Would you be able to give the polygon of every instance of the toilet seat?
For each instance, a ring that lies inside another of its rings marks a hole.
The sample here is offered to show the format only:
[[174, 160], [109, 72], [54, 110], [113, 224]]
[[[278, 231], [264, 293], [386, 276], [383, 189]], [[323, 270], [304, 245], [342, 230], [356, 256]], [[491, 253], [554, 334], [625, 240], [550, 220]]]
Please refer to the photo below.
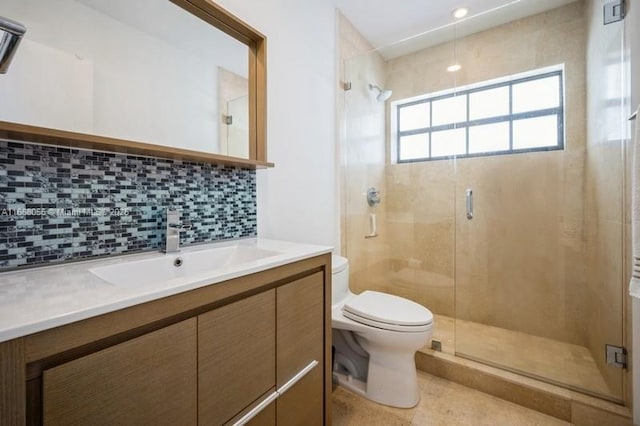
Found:
[[366, 291], [350, 299], [343, 305], [343, 315], [352, 320], [367, 325], [386, 330], [405, 332], [419, 332], [431, 330], [433, 321], [433, 314], [423, 306], [409, 300], [389, 294], [373, 291]]

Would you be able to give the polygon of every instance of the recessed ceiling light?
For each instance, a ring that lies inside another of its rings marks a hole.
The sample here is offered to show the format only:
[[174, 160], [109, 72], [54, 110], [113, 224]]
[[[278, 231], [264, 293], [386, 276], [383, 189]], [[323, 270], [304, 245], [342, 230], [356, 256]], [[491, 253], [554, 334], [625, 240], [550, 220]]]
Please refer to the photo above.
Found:
[[468, 9], [463, 7], [461, 7], [454, 10], [453, 9], [452, 16], [457, 19], [461, 19], [468, 15]]
[[454, 64], [447, 67], [447, 71], [450, 72], [456, 72], [460, 70], [462, 68], [460, 64]]

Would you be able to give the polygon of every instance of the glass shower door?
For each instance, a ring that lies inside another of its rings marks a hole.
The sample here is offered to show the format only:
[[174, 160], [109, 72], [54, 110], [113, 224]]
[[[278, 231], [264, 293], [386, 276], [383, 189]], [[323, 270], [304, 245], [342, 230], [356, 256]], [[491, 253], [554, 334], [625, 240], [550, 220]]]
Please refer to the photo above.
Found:
[[[507, 51], [512, 43], [523, 45], [551, 32], [564, 41], [561, 48], [518, 49], [506, 64], [477, 56], [479, 37], [469, 36], [459, 41], [463, 62], [476, 64], [465, 77], [469, 84], [500, 77], [508, 84], [507, 113], [500, 115], [508, 127], [508, 149], [493, 155], [458, 159], [456, 179], [456, 297], [455, 354], [617, 402], [622, 401], [622, 370], [607, 364], [604, 345], [623, 346], [624, 246], [624, 137], [621, 127], [624, 86], [620, 78], [622, 59], [622, 26], [602, 26], [597, 10], [578, 2], [545, 13], [545, 22], [535, 16], [520, 21], [515, 25], [495, 28], [492, 49]], [[559, 105], [544, 100], [556, 91], [530, 75], [560, 70]], [[470, 145], [485, 139], [499, 140], [497, 132], [478, 132], [472, 116], [468, 132]], [[553, 28], [553, 19], [562, 24]], [[486, 103], [483, 113], [492, 110]]]
[[[340, 93], [344, 101], [340, 157], [343, 161], [340, 173], [343, 213], [342, 252], [349, 260], [351, 290], [355, 293], [360, 293], [366, 290], [387, 291], [388, 259], [386, 208], [389, 198], [385, 181], [385, 157], [386, 153], [385, 120], [385, 102], [379, 102], [376, 98], [378, 92], [371, 89], [369, 85], [385, 86], [386, 70], [383, 58], [376, 51], [368, 51], [346, 58], [343, 63], [343, 81], [350, 85]], [[369, 203], [367, 195], [368, 191], [377, 192], [380, 203]]]

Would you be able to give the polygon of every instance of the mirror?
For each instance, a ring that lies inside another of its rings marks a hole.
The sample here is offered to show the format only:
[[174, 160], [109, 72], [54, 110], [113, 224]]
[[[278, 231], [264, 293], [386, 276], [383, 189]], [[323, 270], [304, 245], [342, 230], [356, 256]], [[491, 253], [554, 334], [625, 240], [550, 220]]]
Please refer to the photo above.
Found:
[[[261, 95], [256, 92], [256, 53], [259, 42], [250, 38], [259, 34], [206, 0], [109, 0], [3, 0], [3, 15], [24, 25], [27, 31], [7, 73], [0, 77], [0, 121], [144, 143], [190, 151], [264, 161], [257, 146], [261, 135], [257, 113]], [[225, 33], [215, 26], [225, 28]]]

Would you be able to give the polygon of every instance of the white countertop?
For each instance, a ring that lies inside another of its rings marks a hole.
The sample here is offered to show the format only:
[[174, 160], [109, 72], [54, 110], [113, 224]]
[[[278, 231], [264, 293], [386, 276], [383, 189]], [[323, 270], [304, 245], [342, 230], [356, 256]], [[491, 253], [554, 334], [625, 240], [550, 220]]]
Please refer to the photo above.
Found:
[[218, 268], [210, 276], [196, 282], [169, 287], [151, 288], [127, 288], [117, 287], [91, 273], [89, 269], [108, 265], [175, 255], [153, 252], [121, 256], [105, 259], [79, 262], [0, 273], [0, 343], [9, 340], [139, 304], [250, 274], [304, 259], [331, 252], [331, 247], [295, 243], [257, 238], [184, 247], [180, 254], [216, 247], [239, 244], [252, 246], [265, 250], [278, 251], [278, 255], [230, 267]]

